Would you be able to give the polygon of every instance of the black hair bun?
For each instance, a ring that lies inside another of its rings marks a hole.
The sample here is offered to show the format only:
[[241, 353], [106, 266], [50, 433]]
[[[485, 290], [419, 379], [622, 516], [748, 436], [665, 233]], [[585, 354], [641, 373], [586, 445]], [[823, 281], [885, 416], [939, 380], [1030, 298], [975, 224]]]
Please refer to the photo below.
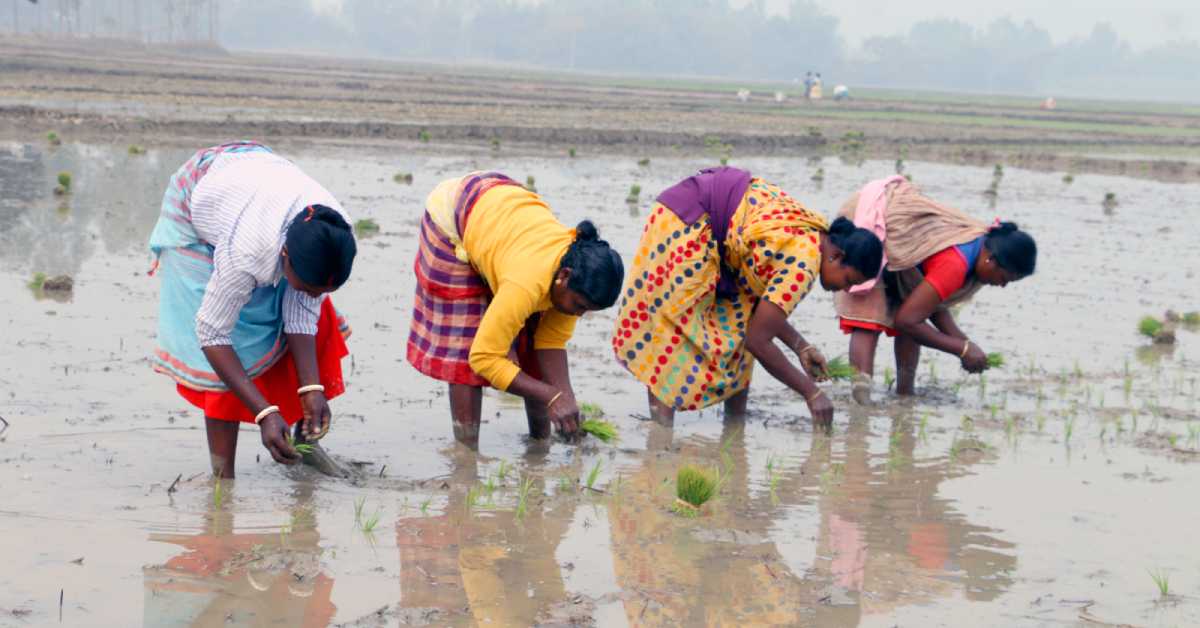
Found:
[[576, 226], [576, 235], [578, 240], [583, 242], [599, 240], [599, 236], [598, 231], [594, 224], [589, 220], [583, 220]]
[[857, 228], [852, 221], [845, 217], [839, 217], [834, 220], [829, 229], [830, 234], [838, 236], [848, 236], [853, 233]]

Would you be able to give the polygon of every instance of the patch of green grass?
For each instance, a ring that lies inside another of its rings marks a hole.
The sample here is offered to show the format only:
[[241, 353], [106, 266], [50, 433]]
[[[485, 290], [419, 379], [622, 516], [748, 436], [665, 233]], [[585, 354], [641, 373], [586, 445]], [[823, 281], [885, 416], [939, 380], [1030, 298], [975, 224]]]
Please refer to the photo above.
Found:
[[829, 361], [827, 365], [827, 372], [830, 377], [835, 380], [848, 380], [853, 378], [858, 372], [842, 355]]
[[364, 218], [356, 221], [354, 225], [354, 229], [355, 233], [358, 237], [363, 238], [374, 236], [380, 232], [380, 227], [374, 219], [370, 218]]
[[1167, 598], [1170, 594], [1170, 590], [1169, 575], [1165, 571], [1160, 569], [1154, 570], [1148, 570], [1147, 571], [1159, 592], [1161, 598]]
[[593, 490], [595, 489], [595, 483], [598, 477], [602, 467], [602, 461], [598, 459], [593, 466], [586, 477], [585, 484], [586, 488]]
[[1145, 316], [1139, 321], [1138, 330], [1141, 335], [1151, 338], [1153, 338], [1162, 330], [1163, 326], [1162, 322], [1151, 316]]
[[712, 499], [716, 494], [718, 487], [718, 478], [715, 472], [703, 469], [694, 465], [685, 465], [678, 470], [676, 480], [676, 500], [675, 509], [677, 513], [695, 515], [700, 507]]
[[618, 431], [614, 424], [600, 419], [592, 419], [590, 418], [583, 421], [580, 425], [580, 430], [597, 438], [605, 443], [612, 442], [618, 438]]

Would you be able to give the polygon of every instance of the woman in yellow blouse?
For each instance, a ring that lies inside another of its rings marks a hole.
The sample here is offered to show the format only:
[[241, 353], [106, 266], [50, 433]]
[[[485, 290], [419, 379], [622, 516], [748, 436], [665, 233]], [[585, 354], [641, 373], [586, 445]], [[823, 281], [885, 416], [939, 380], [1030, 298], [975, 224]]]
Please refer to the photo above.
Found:
[[566, 435], [576, 432], [579, 412], [570, 380], [565, 348], [580, 314], [613, 306], [618, 297], [624, 274], [621, 258], [599, 236], [591, 221], [583, 221], [573, 230], [561, 225], [541, 198], [500, 173], [474, 173], [440, 183], [427, 198], [415, 268], [417, 285], [406, 359], [420, 372], [449, 384], [450, 411], [456, 440], [476, 449], [478, 442], [483, 385], [490, 385], [525, 398], [531, 437], [548, 438], [551, 422]]

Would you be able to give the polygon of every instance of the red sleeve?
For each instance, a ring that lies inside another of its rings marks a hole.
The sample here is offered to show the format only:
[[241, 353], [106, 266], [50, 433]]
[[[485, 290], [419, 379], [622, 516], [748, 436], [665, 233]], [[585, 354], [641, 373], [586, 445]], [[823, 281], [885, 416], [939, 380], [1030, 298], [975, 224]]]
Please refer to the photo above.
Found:
[[968, 271], [966, 260], [956, 247], [950, 247], [939, 252], [928, 258], [922, 265], [925, 280], [936, 290], [942, 300], [946, 299], [964, 286]]

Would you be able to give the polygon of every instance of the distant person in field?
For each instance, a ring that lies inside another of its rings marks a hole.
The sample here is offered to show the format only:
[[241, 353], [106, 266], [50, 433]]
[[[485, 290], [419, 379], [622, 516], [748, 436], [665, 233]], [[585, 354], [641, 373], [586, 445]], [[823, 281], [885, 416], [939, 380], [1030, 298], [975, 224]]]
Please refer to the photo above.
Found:
[[821, 75], [818, 71], [813, 78], [810, 90], [810, 99], [815, 100], [819, 100], [822, 98], [823, 86]]
[[295, 425], [293, 441], [315, 448], [302, 458], [329, 474], [328, 459], [316, 443], [330, 428], [332, 415], [327, 402], [344, 391], [340, 360], [348, 354], [344, 338], [350, 331], [327, 296], [348, 281], [356, 254], [356, 244], [347, 215], [332, 194], [290, 162], [257, 142], [237, 142], [200, 150], [173, 175], [163, 199], [162, 212], [149, 242], [161, 280], [157, 349], [153, 361], [154, 369], [175, 379], [180, 396], [203, 411], [213, 471], [220, 477], [233, 478], [240, 422], [258, 424], [263, 444], [276, 462], [293, 465], [303, 457], [289, 440], [289, 427]]
[[804, 80], [804, 96], [806, 100], [811, 99], [812, 90], [814, 82], [814, 76], [812, 71], [807, 71]]
[[990, 225], [928, 198], [900, 175], [871, 182], [845, 202], [840, 213], [883, 239], [885, 258], [881, 275], [869, 282], [835, 295], [834, 302], [842, 330], [850, 335], [849, 360], [859, 373], [853, 385], [853, 397], [861, 403], [869, 403], [875, 352], [880, 332], [895, 337], [896, 390], [899, 395], [913, 395], [920, 350], [923, 345], [958, 357], [964, 370], [976, 374], [988, 368], [986, 352], [957, 326], [949, 308], [965, 301], [983, 286], [1003, 286], [1034, 274], [1038, 249], [1033, 238], [1012, 222], [996, 222]]
[[624, 273], [621, 257], [600, 237], [593, 223], [585, 220], [572, 229], [561, 224], [541, 197], [502, 174], [479, 172], [441, 182], [427, 197], [415, 267], [417, 285], [406, 359], [421, 373], [448, 383], [450, 411], [455, 439], [473, 449], [478, 447], [483, 386], [491, 386], [524, 398], [530, 433], [536, 439], [549, 438], [553, 424], [561, 434], [572, 435], [578, 430], [579, 408], [570, 378], [566, 348], [581, 314], [611, 307], [619, 295]]
[[[675, 412], [698, 410], [723, 401], [727, 417], [744, 416], [755, 362], [760, 361], [771, 375], [805, 399], [815, 424], [825, 426], [832, 421], [833, 405], [816, 382], [826, 377], [826, 359], [786, 319], [818, 282], [825, 290], [836, 291], [864, 282], [879, 270], [883, 248], [875, 235], [843, 218], [831, 224], [775, 185], [734, 167], [706, 169], [663, 191], [651, 211], [628, 278], [613, 332], [612, 345], [617, 361], [646, 386], [651, 416], [661, 424], [672, 425]], [[786, 357], [776, 340], [796, 354], [799, 367]]]
[[850, 93], [848, 87], [842, 84], [835, 86], [832, 97], [836, 101], [845, 101], [850, 99]]

